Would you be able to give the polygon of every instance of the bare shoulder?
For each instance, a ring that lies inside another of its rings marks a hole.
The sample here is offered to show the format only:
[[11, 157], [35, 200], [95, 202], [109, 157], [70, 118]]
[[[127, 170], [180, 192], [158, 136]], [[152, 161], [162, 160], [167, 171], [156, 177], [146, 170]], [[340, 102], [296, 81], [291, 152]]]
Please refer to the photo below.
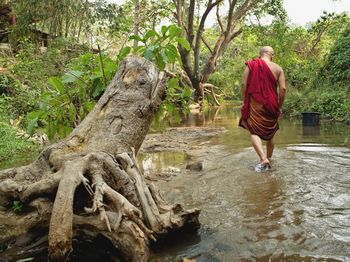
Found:
[[271, 61], [271, 65], [276, 71], [276, 72], [280, 73], [284, 71], [283, 70], [281, 66], [276, 63], [272, 62]]

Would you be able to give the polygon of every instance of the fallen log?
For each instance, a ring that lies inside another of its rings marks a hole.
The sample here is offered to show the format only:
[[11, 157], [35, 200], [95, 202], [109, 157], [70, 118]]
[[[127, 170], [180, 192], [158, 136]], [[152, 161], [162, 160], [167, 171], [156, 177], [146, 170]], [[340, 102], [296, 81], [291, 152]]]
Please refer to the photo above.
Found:
[[[147, 133], [154, 114], [165, 96], [166, 80], [164, 75], [150, 62], [142, 58], [131, 56], [122, 63], [118, 72], [95, 107], [82, 122], [68, 137], [43, 149], [37, 160], [29, 165], [0, 171], [0, 244], [37, 229], [48, 229], [48, 249], [50, 261], [64, 261], [72, 251], [72, 238], [81, 234], [92, 239], [102, 235], [118, 249], [126, 261], [148, 261], [150, 242], [185, 226], [198, 227], [199, 209], [185, 210], [179, 205], [169, 205], [162, 199], [157, 188], [145, 179], [138, 166], [135, 157]], [[20, 201], [24, 209], [20, 212], [13, 212], [13, 201]]]

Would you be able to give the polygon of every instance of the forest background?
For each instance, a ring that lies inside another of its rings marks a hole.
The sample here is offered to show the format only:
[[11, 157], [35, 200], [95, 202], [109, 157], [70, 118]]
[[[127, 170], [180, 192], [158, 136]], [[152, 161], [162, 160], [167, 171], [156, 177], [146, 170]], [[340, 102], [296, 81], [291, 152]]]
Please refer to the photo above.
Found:
[[[0, 162], [10, 158], [15, 155], [42, 147], [37, 141], [46, 136], [52, 141], [65, 137], [82, 121], [98, 100], [113, 77], [121, 61], [128, 55], [134, 53], [153, 61], [169, 75], [167, 98], [159, 111], [156, 121], [179, 118], [189, 113], [189, 104], [199, 104], [203, 107], [232, 103], [239, 106], [241, 102], [240, 83], [246, 60], [256, 57], [260, 46], [271, 45], [276, 51], [275, 61], [284, 68], [288, 84], [287, 98], [283, 108], [285, 117], [296, 117], [305, 111], [318, 111], [325, 120], [350, 122], [350, 14], [325, 13], [315, 22], [302, 26], [291, 24], [281, 0], [239, 1], [216, 1], [173, 1], [129, 0], [120, 5], [104, 1], [66, 0], [51, 1], [39, 0], [0, 0], [0, 143]], [[203, 22], [207, 13], [215, 14], [217, 21], [209, 26]], [[237, 3], [230, 13], [232, 3]]]

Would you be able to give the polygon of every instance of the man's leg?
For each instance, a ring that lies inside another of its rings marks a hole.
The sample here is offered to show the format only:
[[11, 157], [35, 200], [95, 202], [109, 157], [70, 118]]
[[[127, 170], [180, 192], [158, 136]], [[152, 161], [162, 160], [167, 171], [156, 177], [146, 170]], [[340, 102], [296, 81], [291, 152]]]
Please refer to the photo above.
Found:
[[275, 143], [274, 145], [274, 138], [270, 139], [272, 140], [268, 140], [266, 144], [267, 156], [268, 159], [272, 159], [271, 158], [273, 154], [274, 148]]
[[265, 164], [270, 162], [269, 161], [264, 152], [262, 142], [259, 136], [255, 135], [251, 135], [251, 140], [254, 148], [256, 152], [260, 158], [260, 159], [261, 164]]

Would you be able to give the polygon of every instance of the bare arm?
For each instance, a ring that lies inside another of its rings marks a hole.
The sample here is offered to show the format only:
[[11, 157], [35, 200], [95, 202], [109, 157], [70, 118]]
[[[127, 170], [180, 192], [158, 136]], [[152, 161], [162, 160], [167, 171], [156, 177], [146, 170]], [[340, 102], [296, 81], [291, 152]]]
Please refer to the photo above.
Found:
[[242, 84], [241, 89], [243, 102], [245, 99], [245, 95], [247, 87], [249, 73], [250, 71], [248, 67], [249, 66], [247, 66], [244, 71], [243, 74], [242, 80]]
[[286, 93], [285, 73], [284, 75], [283, 69], [280, 74], [278, 79], [279, 93], [279, 105], [281, 109], [284, 102]]

